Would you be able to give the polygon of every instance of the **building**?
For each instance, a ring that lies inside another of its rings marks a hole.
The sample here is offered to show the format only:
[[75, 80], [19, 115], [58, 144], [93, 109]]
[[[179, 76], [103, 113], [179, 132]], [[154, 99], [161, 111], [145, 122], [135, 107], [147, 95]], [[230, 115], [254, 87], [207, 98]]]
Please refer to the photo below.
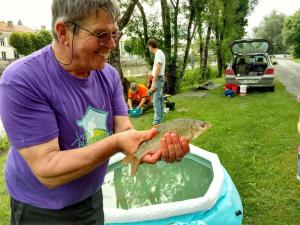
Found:
[[19, 56], [15, 49], [9, 45], [8, 41], [9, 39], [10, 34], [13, 32], [34, 32], [36, 31], [32, 29], [27, 27], [22, 24], [21, 20], [19, 20], [17, 25], [14, 25], [12, 21], [8, 21], [6, 24], [4, 21], [0, 21], [0, 61], [11, 61], [15, 59], [19, 58]]

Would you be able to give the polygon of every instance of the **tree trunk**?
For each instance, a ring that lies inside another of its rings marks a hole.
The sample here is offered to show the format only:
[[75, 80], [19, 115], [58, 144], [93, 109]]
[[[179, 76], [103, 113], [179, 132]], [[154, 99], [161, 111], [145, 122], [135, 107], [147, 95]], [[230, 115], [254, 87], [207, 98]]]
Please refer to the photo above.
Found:
[[[203, 62], [204, 56], [204, 45], [203, 38], [204, 37], [200, 36], [199, 50], [200, 58], [199, 60], [200, 64], [200, 68], [202, 67], [204, 60]], [[199, 73], [201, 74], [201, 72]], [[199, 76], [201, 77], [201, 75]]]
[[164, 34], [164, 43], [166, 58], [167, 63], [171, 58], [171, 25], [170, 14], [170, 9], [168, 5], [167, 0], [161, 0], [162, 21], [162, 22]]
[[216, 46], [217, 60], [217, 64], [218, 68], [217, 73], [217, 78], [221, 78], [222, 77], [223, 65], [221, 46], [221, 41], [216, 39]]
[[173, 34], [174, 38], [173, 39], [174, 43], [174, 47], [172, 57], [171, 55], [172, 61], [176, 63], [177, 59], [178, 49], [178, 20], [179, 4], [179, 0], [176, 0], [176, 1], [175, 5], [172, 0], [171, 1], [173, 8], [174, 12], [173, 19]]
[[[203, 64], [203, 60], [204, 46], [204, 45], [202, 33], [202, 24], [201, 22], [198, 26], [199, 43], [199, 49], [200, 59], [199, 58], [200, 65], [200, 69]], [[201, 76], [201, 70], [200, 73], [199, 80]]]
[[143, 7], [138, 0], [137, 5], [137, 6], [141, 14], [143, 26], [143, 35], [140, 31], [138, 34], [139, 37], [141, 42], [143, 45], [143, 47], [145, 50], [144, 56], [146, 57], [146, 60], [151, 67], [153, 65], [153, 61], [150, 55], [150, 53], [147, 47], [147, 43], [149, 39], [148, 32], [148, 27], [146, 15]]
[[212, 28], [212, 22], [209, 22], [207, 29], [207, 33], [206, 35], [204, 48], [203, 57], [203, 64], [201, 66], [201, 80], [203, 83], [206, 79], [207, 68], [208, 60], [208, 52], [210, 39]]
[[222, 51], [222, 47], [224, 38], [227, 25], [227, 20], [229, 15], [228, 15], [224, 12], [227, 12], [228, 1], [224, 0], [226, 1], [223, 1], [223, 10], [222, 25], [220, 31], [219, 30], [220, 34], [218, 36], [216, 31], [216, 48], [218, 70], [217, 73], [217, 78], [221, 78], [222, 77], [224, 65]]
[[196, 30], [197, 26], [195, 25], [192, 31], [192, 27], [195, 17], [195, 8], [194, 8], [191, 0], [190, 1], [190, 15], [187, 32], [187, 40], [186, 47], [185, 51], [184, 58], [180, 72], [179, 77], [179, 85], [182, 78], [183, 78], [186, 67], [188, 61], [188, 57], [190, 48], [191, 42]]
[[[120, 58], [120, 52], [119, 45], [117, 42], [116, 48], [111, 52], [109, 60], [110, 64], [112, 65], [116, 68], [120, 75], [120, 79], [121, 78], [124, 90], [124, 95], [126, 99], [127, 97], [127, 91], [129, 86], [129, 82], [128, 81], [123, 75], [121, 63]], [[130, 1], [126, 10], [119, 22], [118, 24], [120, 32], [122, 30], [128, 23], [134, 10], [135, 6], [138, 1], [139, 0], [130, 0]]]

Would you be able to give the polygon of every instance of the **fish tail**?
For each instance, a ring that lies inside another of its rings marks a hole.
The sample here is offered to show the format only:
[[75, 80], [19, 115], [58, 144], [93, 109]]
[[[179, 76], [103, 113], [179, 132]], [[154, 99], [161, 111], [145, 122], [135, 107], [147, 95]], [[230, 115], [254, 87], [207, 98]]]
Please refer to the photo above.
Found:
[[134, 154], [130, 154], [126, 155], [126, 156], [122, 161], [123, 164], [127, 164], [132, 162], [134, 159], [135, 158], [136, 158]]
[[128, 154], [122, 161], [123, 164], [131, 163], [131, 176], [135, 176], [139, 166], [141, 159], [137, 158], [134, 154]]

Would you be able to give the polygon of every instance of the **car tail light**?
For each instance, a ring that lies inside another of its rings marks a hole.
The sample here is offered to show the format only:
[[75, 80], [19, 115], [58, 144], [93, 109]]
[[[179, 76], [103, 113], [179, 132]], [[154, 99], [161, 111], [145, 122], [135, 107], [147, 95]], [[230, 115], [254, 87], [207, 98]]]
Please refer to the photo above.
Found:
[[227, 68], [225, 71], [225, 75], [234, 75], [234, 72], [232, 68]]
[[264, 74], [267, 75], [274, 75], [274, 68], [273, 67], [269, 67], [265, 70]]

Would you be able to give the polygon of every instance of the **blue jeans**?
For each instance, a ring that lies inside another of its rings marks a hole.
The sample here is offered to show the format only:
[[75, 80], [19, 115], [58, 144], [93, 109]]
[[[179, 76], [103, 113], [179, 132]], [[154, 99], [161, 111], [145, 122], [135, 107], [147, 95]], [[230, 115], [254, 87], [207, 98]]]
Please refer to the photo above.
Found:
[[154, 112], [153, 125], [161, 123], [163, 119], [163, 92], [164, 82], [164, 78], [163, 76], [159, 76], [156, 83], [157, 87], [156, 91], [153, 94], [153, 102]]

